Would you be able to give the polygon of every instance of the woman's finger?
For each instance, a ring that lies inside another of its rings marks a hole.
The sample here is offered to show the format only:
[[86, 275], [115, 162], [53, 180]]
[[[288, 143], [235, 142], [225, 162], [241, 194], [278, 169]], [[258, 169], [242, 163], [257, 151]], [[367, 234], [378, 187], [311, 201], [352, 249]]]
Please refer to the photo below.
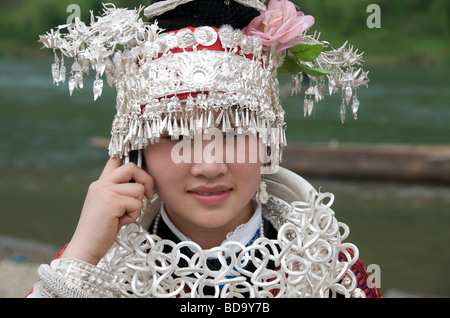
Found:
[[100, 176], [99, 180], [105, 179], [106, 178], [114, 171], [121, 166], [121, 162], [120, 158], [116, 157], [111, 157], [107, 162]]
[[142, 200], [141, 200], [127, 196], [122, 196], [121, 201], [122, 211], [120, 215], [118, 216], [119, 218], [119, 227], [123, 226], [125, 221], [125, 224], [127, 224], [135, 221], [140, 214], [142, 209], [142, 204], [143, 206]]
[[138, 183], [125, 183], [121, 184], [114, 184], [110, 186], [111, 188], [109, 189], [120, 195], [125, 196], [131, 197], [137, 199], [141, 199], [142, 201], [144, 194], [145, 196], [145, 188], [142, 184]]
[[111, 173], [106, 180], [110, 182], [118, 184], [123, 183], [128, 183], [132, 180], [137, 183], [144, 185], [146, 192], [146, 196], [149, 198], [153, 196], [153, 184], [154, 186], [153, 178], [145, 171], [133, 163], [129, 163], [118, 168]]
[[145, 189], [145, 195], [148, 199], [153, 197], [153, 188], [154, 184], [153, 179], [147, 172], [140, 168], [134, 163], [128, 163], [124, 165], [121, 164], [121, 160], [115, 157], [110, 159], [109, 159], [99, 179], [99, 181], [105, 182], [104, 181], [116, 184], [128, 184], [132, 179], [136, 183], [144, 185]]

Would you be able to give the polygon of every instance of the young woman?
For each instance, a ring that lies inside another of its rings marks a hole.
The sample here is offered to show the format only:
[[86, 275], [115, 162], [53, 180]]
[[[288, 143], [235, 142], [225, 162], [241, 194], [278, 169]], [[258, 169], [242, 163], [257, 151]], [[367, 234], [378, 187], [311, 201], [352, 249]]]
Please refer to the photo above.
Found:
[[[324, 78], [328, 79], [331, 93], [341, 84], [346, 104], [358, 101], [351, 90], [368, 82], [365, 73], [351, 68], [362, 57], [344, 48], [324, 53], [318, 40], [302, 33], [314, 23], [313, 17], [303, 15], [288, 1], [271, 0], [267, 8], [258, 0], [224, 1], [155, 1], [144, 12], [151, 22], [143, 22], [139, 16], [140, 10], [127, 10], [105, 5], [105, 13], [88, 27], [78, 20], [66, 35], [60, 34], [60, 29], [40, 38], [45, 46], [75, 59], [69, 84], [71, 91], [81, 83], [83, 75], [91, 64], [97, 73], [93, 88], [96, 99], [101, 93], [103, 73], [117, 90], [117, 113], [113, 125], [109, 159], [99, 179], [90, 186], [77, 228], [71, 240], [50, 265], [41, 265], [38, 271], [40, 280], [28, 297], [333, 297], [339, 295], [355, 297], [380, 297], [378, 289], [372, 284], [353, 244], [343, 242], [348, 235], [348, 227], [337, 221], [331, 208], [333, 196], [316, 192], [305, 180], [279, 166], [282, 150], [286, 143], [284, 132], [284, 112], [279, 102], [276, 71], [294, 69], [306, 76], [309, 71], [316, 82], [305, 99], [305, 110], [310, 110], [314, 99], [320, 101]], [[59, 59], [53, 66], [54, 81], [61, 81], [64, 68]], [[310, 55], [306, 58], [298, 51], [285, 52], [301, 43]], [[327, 66], [327, 70], [315, 68], [301, 59]], [[293, 82], [301, 83], [295, 74]]]

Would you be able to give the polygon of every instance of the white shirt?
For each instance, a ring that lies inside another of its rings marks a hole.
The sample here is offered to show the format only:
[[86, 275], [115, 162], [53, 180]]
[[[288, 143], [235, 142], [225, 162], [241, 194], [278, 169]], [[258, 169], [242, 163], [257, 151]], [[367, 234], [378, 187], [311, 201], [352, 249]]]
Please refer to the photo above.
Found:
[[[249, 244], [254, 237], [257, 231], [259, 230], [262, 220], [261, 204], [257, 203], [256, 201], [252, 200], [252, 206], [254, 210], [254, 214], [248, 222], [240, 225], [233, 231], [227, 234], [226, 239], [220, 244], [223, 245], [232, 242], [237, 242], [245, 246]], [[172, 222], [167, 214], [163, 203], [161, 205], [160, 213], [163, 220], [168, 227], [175, 235], [181, 241], [193, 241], [181, 232]], [[235, 244], [230, 244], [229, 247], [231, 249], [236, 253], [240, 251], [241, 247]]]

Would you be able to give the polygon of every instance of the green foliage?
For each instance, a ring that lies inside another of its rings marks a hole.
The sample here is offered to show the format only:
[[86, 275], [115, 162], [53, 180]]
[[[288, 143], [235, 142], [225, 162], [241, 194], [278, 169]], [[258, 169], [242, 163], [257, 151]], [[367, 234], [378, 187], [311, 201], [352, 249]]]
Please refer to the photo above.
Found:
[[[97, 0], [28, 0], [2, 0], [0, 3], [0, 55], [17, 55], [32, 56], [38, 54], [41, 46], [37, 41], [40, 35], [59, 25], [67, 23], [67, 19], [72, 13], [72, 11], [67, 12], [67, 9], [70, 4], [76, 4], [80, 6], [81, 12], [81, 21], [90, 22], [91, 9], [96, 16], [102, 11], [102, 2]], [[132, 8], [140, 6], [141, 1], [135, 0], [108, 0], [107, 3], [113, 3], [118, 7], [127, 7]], [[48, 55], [48, 52], [43, 53]]]
[[[313, 15], [316, 22], [310, 31], [321, 32], [321, 39], [326, 39], [333, 47], [339, 47], [347, 40], [356, 47], [365, 52], [366, 61], [378, 64], [417, 64], [428, 65], [442, 62], [447, 63], [450, 52], [450, 26], [449, 22], [450, 4], [449, 0], [404, 0], [400, 1], [388, 0], [293, 0], [304, 13]], [[381, 12], [381, 28], [368, 28], [367, 19], [372, 12], [367, 12], [367, 7], [371, 4], [379, 5]]]
[[[321, 39], [325, 39], [330, 42], [332, 46], [338, 47], [348, 40], [356, 47], [365, 52], [366, 60], [371, 61], [379, 60], [386, 64], [391, 58], [393, 62], [403, 61], [415, 63], [419, 60], [426, 58], [435, 61], [446, 61], [449, 56], [449, 43], [448, 39], [450, 32], [449, 22], [450, 2], [446, 0], [404, 0], [400, 1], [384, 0], [292, 0], [302, 11], [315, 17], [316, 23], [310, 30], [321, 32]], [[41, 46], [37, 42], [38, 36], [60, 24], [64, 24], [71, 13], [66, 11], [69, 4], [78, 4], [81, 9], [81, 19], [88, 23], [90, 19], [90, 9], [97, 15], [102, 9], [101, 1], [95, 0], [0, 0], [0, 55], [21, 55], [32, 56], [44, 51], [39, 50]], [[370, 4], [378, 4], [381, 9], [381, 29], [371, 29], [367, 27], [366, 21], [369, 15], [366, 8]], [[133, 8], [148, 5], [150, 0], [107, 0], [119, 7]]]
[[288, 50], [288, 55], [285, 57], [284, 62], [277, 70], [278, 74], [288, 73], [293, 74], [297, 74], [301, 72], [306, 73], [312, 76], [320, 76], [335, 73], [335, 72], [330, 71], [318, 68], [319, 67], [309, 67], [302, 62], [314, 61], [320, 54], [323, 50], [323, 46], [319, 44], [310, 45], [308, 44], [300, 44], [293, 47]]

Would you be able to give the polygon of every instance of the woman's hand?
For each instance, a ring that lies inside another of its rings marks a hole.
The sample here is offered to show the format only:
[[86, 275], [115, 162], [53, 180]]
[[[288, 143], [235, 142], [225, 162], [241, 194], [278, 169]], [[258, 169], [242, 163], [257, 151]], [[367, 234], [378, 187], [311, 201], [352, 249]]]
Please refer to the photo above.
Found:
[[[153, 179], [147, 172], [141, 169], [132, 162], [122, 166], [120, 158], [111, 158], [107, 163], [98, 181], [94, 182], [90, 185], [76, 230], [70, 242], [63, 253], [62, 258], [75, 258], [96, 265], [113, 244], [121, 227], [135, 221], [138, 217], [142, 208], [143, 197], [150, 199], [153, 197]], [[133, 179], [136, 183], [129, 183]]]

